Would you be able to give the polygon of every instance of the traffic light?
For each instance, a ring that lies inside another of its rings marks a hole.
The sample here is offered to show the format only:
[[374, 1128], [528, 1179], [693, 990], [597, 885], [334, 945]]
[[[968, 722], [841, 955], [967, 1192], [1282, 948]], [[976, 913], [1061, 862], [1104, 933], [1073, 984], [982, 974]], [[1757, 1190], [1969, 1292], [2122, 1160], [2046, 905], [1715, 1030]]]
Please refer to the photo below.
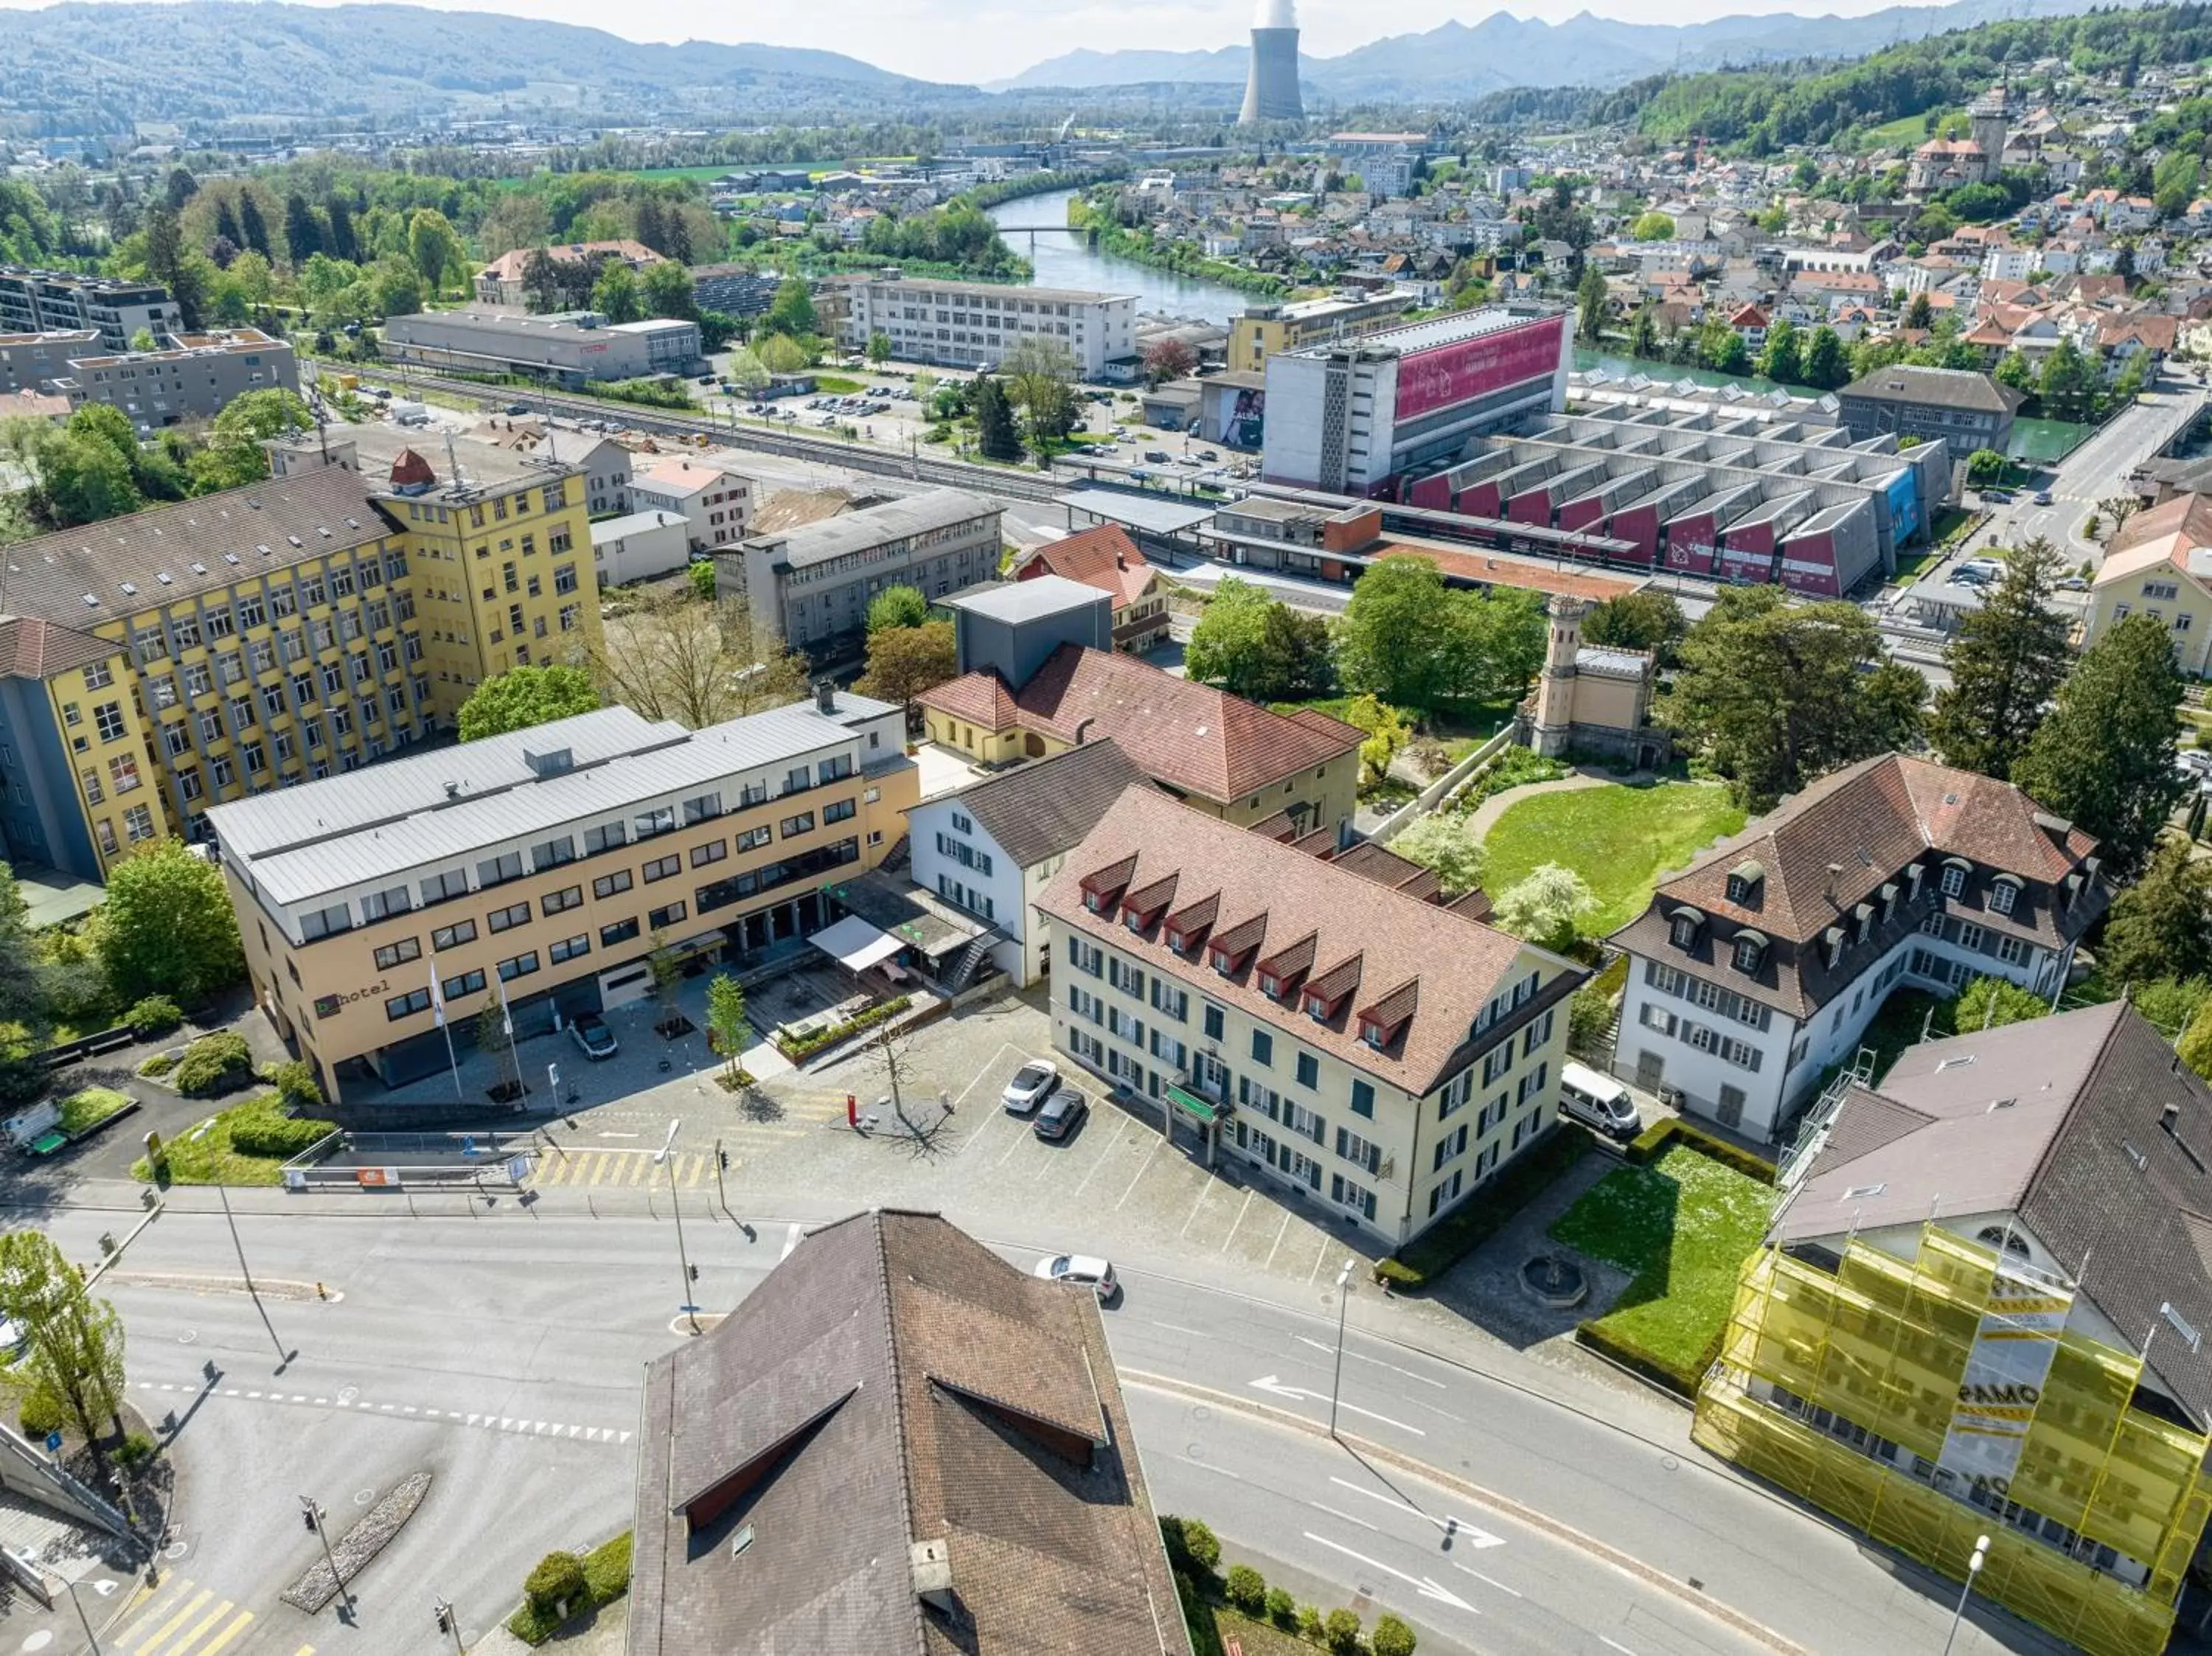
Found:
[[696, 1281], [699, 1279], [700, 1273], [699, 1269], [696, 1265], [689, 1265], [688, 1269], [690, 1280]]
[[444, 1601], [435, 1601], [434, 1612], [437, 1630], [441, 1633], [451, 1633], [453, 1629], [453, 1613], [452, 1606]]
[[316, 1513], [313, 1508], [307, 1507], [302, 1509], [302, 1513], [304, 1527], [310, 1532], [315, 1532], [318, 1527]]
[[727, 1150], [718, 1148], [717, 1152], [720, 1168], [726, 1170], [730, 1164], [730, 1158]]

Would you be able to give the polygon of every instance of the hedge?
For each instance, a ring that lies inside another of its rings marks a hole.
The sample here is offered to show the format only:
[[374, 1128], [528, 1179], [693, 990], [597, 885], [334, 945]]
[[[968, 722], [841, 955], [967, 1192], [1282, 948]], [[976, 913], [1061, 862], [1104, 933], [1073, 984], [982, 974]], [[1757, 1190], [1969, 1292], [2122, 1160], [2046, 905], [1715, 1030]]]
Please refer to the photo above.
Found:
[[507, 1619], [507, 1630], [532, 1647], [547, 1641], [562, 1625], [554, 1617], [555, 1600], [566, 1598], [573, 1617], [603, 1607], [626, 1595], [629, 1583], [633, 1541], [632, 1532], [625, 1532], [580, 1556], [561, 1550], [548, 1555], [532, 1571], [526, 1585], [524, 1603]]
[[912, 997], [902, 995], [866, 1008], [854, 1016], [801, 1037], [791, 1037], [780, 1028], [775, 1034], [774, 1043], [785, 1059], [796, 1064], [864, 1030], [871, 1028], [909, 1009]]
[[253, 1067], [251, 1049], [243, 1036], [227, 1031], [202, 1036], [190, 1044], [172, 1075], [173, 1084], [186, 1097], [207, 1097], [234, 1090], [252, 1078]]
[[1670, 1362], [1600, 1327], [1595, 1321], [1585, 1321], [1577, 1325], [1574, 1334], [1577, 1341], [1667, 1390], [1693, 1403], [1705, 1372], [1717, 1355], [1721, 1339], [1717, 1336], [1699, 1362], [1695, 1374], [1684, 1374]]
[[1632, 1165], [1644, 1166], [1656, 1161], [1677, 1142], [1751, 1179], [1772, 1186], [1778, 1177], [1776, 1164], [1703, 1131], [1678, 1117], [1668, 1117], [1644, 1131], [1625, 1148], [1626, 1159]]
[[1479, 1189], [1443, 1219], [1391, 1257], [1376, 1262], [1376, 1278], [1393, 1287], [1415, 1290], [1423, 1289], [1510, 1222], [1524, 1207], [1573, 1166], [1591, 1147], [1588, 1133], [1557, 1125], [1540, 1142], [1508, 1165], [1498, 1179]]
[[288, 1116], [272, 1099], [229, 1114], [231, 1149], [240, 1155], [284, 1160], [301, 1155], [337, 1129], [337, 1124], [329, 1120]]
[[183, 1021], [182, 1012], [175, 1002], [168, 997], [156, 994], [145, 997], [134, 1004], [125, 1013], [122, 1022], [139, 1040], [149, 1040], [168, 1034], [180, 1026]]

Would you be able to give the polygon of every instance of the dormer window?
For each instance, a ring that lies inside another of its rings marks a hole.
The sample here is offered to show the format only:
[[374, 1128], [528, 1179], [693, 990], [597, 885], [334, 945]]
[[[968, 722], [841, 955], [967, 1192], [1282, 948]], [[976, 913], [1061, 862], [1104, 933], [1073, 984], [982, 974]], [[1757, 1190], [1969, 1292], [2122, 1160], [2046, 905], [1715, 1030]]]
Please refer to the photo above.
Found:
[[1372, 1048], [1380, 1050], [1387, 1044], [1388, 1032], [1379, 1022], [1370, 1019], [1362, 1019], [1360, 1025], [1359, 1034], [1361, 1040]]
[[1188, 940], [1185, 933], [1179, 930], [1170, 928], [1165, 934], [1165, 939], [1171, 952], [1179, 956], [1186, 955], [1188, 945]]
[[1325, 998], [1318, 994], [1309, 993], [1303, 999], [1303, 1009], [1308, 1016], [1318, 1022], [1326, 1022], [1331, 1015], [1331, 1003]]
[[1733, 962], [1736, 970], [1747, 974], [1755, 974], [1759, 969], [1766, 945], [1766, 939], [1759, 933], [1747, 931], [1738, 934], [1733, 944]]
[[1084, 895], [1085, 906], [1089, 912], [1095, 913], [1103, 913], [1108, 907], [1106, 895], [1097, 891], [1086, 891]]
[[1273, 974], [1262, 973], [1260, 977], [1260, 986], [1264, 994], [1272, 1000], [1280, 1000], [1283, 986], [1280, 979]]
[[1744, 907], [1754, 907], [1758, 905], [1764, 878], [1763, 866], [1754, 859], [1745, 859], [1732, 869], [1727, 877], [1725, 894], [1729, 903]]
[[1213, 970], [1224, 977], [1230, 975], [1233, 970], [1233, 959], [1225, 949], [1217, 948], [1209, 950], [1209, 963]]
[[1675, 911], [1670, 920], [1670, 939], [1676, 948], [1687, 950], [1695, 947], [1703, 917], [1697, 910], [1684, 908]]
[[1124, 919], [1127, 928], [1131, 933], [1141, 933], [1145, 928], [1146, 917], [1133, 909], [1125, 912]]
[[1989, 904], [1993, 912], [2004, 915], [2011, 914], [2020, 895], [2020, 883], [2008, 876], [1999, 876], [1993, 883], [1990, 893]]
[[1856, 941], [1863, 943], [1869, 940], [1871, 935], [1875, 917], [1875, 911], [1871, 905], [1862, 902], [1855, 907], [1854, 915], [1856, 924]]
[[1954, 898], [1960, 896], [1964, 892], [1967, 873], [1966, 864], [1954, 861], [1945, 864], [1942, 873], [1940, 888], [1943, 895]]
[[1839, 926], [1830, 926], [1822, 933], [1822, 941], [1827, 966], [1832, 968], [1838, 965], [1846, 939], [1844, 931]]

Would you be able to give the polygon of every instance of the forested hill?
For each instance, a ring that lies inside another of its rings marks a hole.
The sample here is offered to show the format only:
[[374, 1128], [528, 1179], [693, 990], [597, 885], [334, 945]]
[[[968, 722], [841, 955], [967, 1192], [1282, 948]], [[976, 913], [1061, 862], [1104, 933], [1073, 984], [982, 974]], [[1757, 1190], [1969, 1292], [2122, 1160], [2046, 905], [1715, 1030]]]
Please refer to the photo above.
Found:
[[1701, 135], [1711, 143], [1764, 155], [1791, 144], [1827, 143], [1858, 130], [1957, 105], [2007, 77], [2033, 98], [2048, 78], [2033, 67], [2041, 60], [2062, 59], [2077, 74], [2129, 73], [2144, 67], [2189, 64], [2212, 56], [2212, 6], [2186, 4], [1997, 22], [1896, 45], [1851, 64], [1814, 64], [1656, 78], [1604, 98], [1607, 113], [1625, 113], [1620, 106], [1633, 101], [1639, 129], [1652, 137], [1675, 141]]

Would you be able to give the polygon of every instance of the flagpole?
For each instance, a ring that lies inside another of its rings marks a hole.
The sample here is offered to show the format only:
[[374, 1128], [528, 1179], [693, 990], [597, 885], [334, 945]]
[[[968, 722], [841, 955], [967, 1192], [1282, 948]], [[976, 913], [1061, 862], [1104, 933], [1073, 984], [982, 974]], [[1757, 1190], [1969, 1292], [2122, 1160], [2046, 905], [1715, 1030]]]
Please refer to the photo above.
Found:
[[452, 1033], [446, 1014], [440, 978], [434, 948], [429, 954], [430, 988], [434, 1022], [443, 1034], [448, 1052], [449, 1066], [456, 1089], [457, 1103], [465, 1103]]
[[[501, 1010], [502, 1028], [509, 1043], [510, 1065], [515, 1071], [514, 1084], [520, 1093], [526, 1094], [526, 1084], [523, 1077], [517, 1049], [510, 1008], [505, 987], [505, 979], [494, 973], [497, 983]], [[520, 1109], [527, 1107], [518, 1100], [515, 1107]]]

